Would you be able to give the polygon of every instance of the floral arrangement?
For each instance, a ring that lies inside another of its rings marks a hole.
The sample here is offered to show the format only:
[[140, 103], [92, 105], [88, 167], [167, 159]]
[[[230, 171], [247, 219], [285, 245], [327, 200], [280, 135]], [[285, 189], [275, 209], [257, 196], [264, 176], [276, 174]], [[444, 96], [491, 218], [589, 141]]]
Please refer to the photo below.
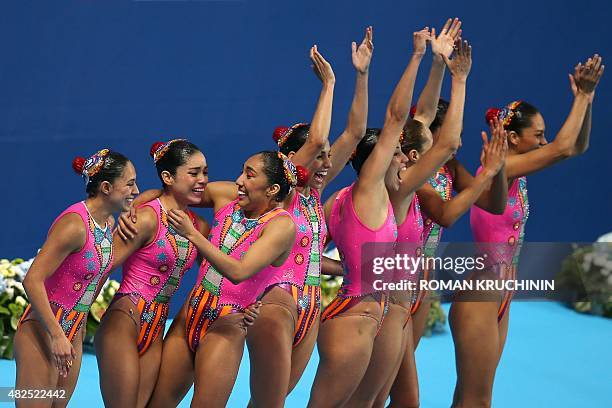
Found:
[[[0, 259], [0, 359], [13, 359], [13, 339], [20, 319], [29, 303], [23, 285], [24, 278], [32, 263], [34, 258], [27, 261], [18, 258], [11, 261], [4, 259]], [[92, 305], [87, 320], [85, 341], [84, 343], [86, 350], [93, 350], [93, 339], [100, 322], [102, 316], [108, 307], [119, 286], [118, 281], [108, 280], [103, 287], [100, 293]]]
[[588, 313], [612, 318], [612, 242], [599, 242], [592, 245], [581, 247], [574, 245], [574, 252], [566, 258], [558, 275], [555, 280], [556, 289], [566, 290], [570, 292], [573, 299], [569, 303], [577, 312]]
[[0, 358], [9, 359], [13, 359], [13, 338], [17, 328], [18, 323], [28, 304], [27, 297], [22, 282], [33, 260], [24, 261], [23, 259], [18, 258], [11, 261], [4, 259], [0, 259]]
[[[440, 333], [445, 331], [446, 317], [444, 310], [442, 308], [439, 300], [434, 300], [431, 305], [427, 319], [423, 336], [428, 337], [435, 333]], [[322, 302], [322, 309], [329, 305], [336, 295], [342, 283], [342, 277], [323, 275], [321, 280]], [[327, 251], [324, 255], [332, 259], [340, 260], [340, 259], [337, 249], [332, 249], [334, 250]]]
[[445, 332], [446, 320], [446, 314], [442, 308], [439, 300], [433, 300], [430, 307], [426, 322], [424, 332], [422, 336], [429, 337], [433, 334]]
[[93, 346], [94, 336], [100, 324], [101, 318], [109, 306], [111, 301], [119, 287], [119, 282], [112, 280], [108, 280], [104, 285], [96, 299], [91, 306], [87, 320], [85, 337], [84, 342], [85, 349], [89, 351], [93, 350]]

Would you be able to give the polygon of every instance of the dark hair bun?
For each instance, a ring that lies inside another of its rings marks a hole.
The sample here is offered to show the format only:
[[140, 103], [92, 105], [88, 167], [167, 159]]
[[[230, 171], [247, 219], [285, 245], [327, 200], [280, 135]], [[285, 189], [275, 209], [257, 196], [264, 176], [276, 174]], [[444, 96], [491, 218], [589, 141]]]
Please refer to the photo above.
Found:
[[154, 157], [155, 153], [163, 144], [165, 143], [157, 141], [159, 142], [152, 143], [154, 144], [151, 146], [150, 153], [151, 157]]
[[307, 168], [306, 168], [302, 166], [296, 166], [297, 178], [297, 186], [300, 187], [305, 187], [307, 184], [309, 180], [310, 176]]
[[74, 158], [72, 162], [72, 167], [75, 172], [80, 175], [82, 175], [82, 174], [86, 160], [85, 158], [79, 156], [79, 157]]
[[279, 143], [278, 142], [286, 133], [289, 129], [288, 127], [280, 126], [275, 128], [274, 132], [272, 137], [275, 143]]
[[498, 108], [490, 108], [486, 111], [485, 116], [485, 120], [487, 124], [488, 124], [495, 119], [499, 117], [499, 114], [501, 110]]

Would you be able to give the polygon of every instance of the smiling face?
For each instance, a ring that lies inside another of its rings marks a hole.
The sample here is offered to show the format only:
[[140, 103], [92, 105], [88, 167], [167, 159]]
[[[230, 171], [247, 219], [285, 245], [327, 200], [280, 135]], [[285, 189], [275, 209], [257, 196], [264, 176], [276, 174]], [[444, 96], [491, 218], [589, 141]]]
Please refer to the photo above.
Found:
[[522, 128], [519, 133], [512, 131], [509, 135], [509, 139], [511, 147], [516, 153], [522, 154], [540, 148], [548, 143], [545, 137], [545, 123], [542, 115], [538, 112], [530, 117], [530, 126]]
[[[318, 189], [322, 189], [329, 170], [332, 168], [330, 149], [329, 141], [326, 141], [324, 146], [315, 159], [311, 164], [309, 168], [309, 172], [311, 176], [307, 185], [311, 188]], [[289, 157], [290, 159], [293, 155], [292, 153]]]
[[238, 203], [246, 212], [261, 212], [271, 204], [280, 190], [280, 185], [271, 183], [265, 171], [265, 163], [262, 154], [258, 154], [250, 157], [244, 164], [242, 172], [236, 181], [238, 189]]
[[177, 202], [189, 205], [200, 203], [206, 186], [208, 182], [208, 168], [206, 160], [204, 156], [200, 151], [196, 151], [187, 158], [184, 163], [176, 168], [174, 176], [167, 171], [162, 172], [162, 176], [165, 186], [174, 196]]
[[110, 182], [111, 188], [108, 189], [108, 199], [110, 202], [114, 212], [120, 212], [129, 211], [132, 202], [139, 192], [136, 182], [136, 172], [132, 163], [128, 161], [125, 166], [121, 176], [116, 178], [111, 184]]
[[319, 154], [315, 159], [310, 168], [312, 175], [309, 181], [309, 187], [316, 189], [322, 189], [329, 170], [331, 169], [332, 165], [330, 158], [331, 158], [329, 141], [326, 141], [324, 147]]
[[387, 188], [391, 191], [396, 191], [399, 189], [401, 182], [400, 172], [406, 169], [406, 166], [408, 162], [407, 156], [402, 152], [399, 144], [398, 144], [395, 151], [391, 162], [385, 174], [385, 184]]

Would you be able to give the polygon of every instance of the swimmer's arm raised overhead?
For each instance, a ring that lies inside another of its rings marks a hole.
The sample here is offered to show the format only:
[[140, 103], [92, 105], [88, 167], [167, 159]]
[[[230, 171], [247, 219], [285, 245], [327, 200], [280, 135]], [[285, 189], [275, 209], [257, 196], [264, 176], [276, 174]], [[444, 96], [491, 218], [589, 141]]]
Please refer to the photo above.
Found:
[[[573, 155], [578, 155], [584, 153], [588, 148], [592, 122], [592, 105], [595, 94], [595, 90], [589, 94], [589, 102], [583, 123], [574, 147]], [[584, 84], [580, 80], [577, 84], [577, 76], [568, 73], [573, 96], [576, 97], [579, 91], [578, 83], [584, 88]], [[579, 80], [583, 79], [581, 76]]]
[[[504, 163], [502, 167], [492, 178], [487, 184], [486, 188], [478, 198], [474, 204], [492, 214], [502, 215], [506, 209], [508, 188], [508, 179], [506, 175]], [[447, 164], [454, 175], [453, 187], [458, 193], [462, 193], [466, 189], [472, 189], [475, 183], [477, 184], [481, 181], [478, 180], [467, 171], [459, 161], [455, 159], [451, 159]], [[504, 161], [507, 156], [507, 132], [504, 131], [502, 123], [496, 118], [490, 124], [493, 142], [496, 134], [500, 134], [505, 144], [505, 148]], [[482, 131], [483, 145], [483, 149], [481, 155], [481, 163], [484, 170], [487, 166], [485, 164], [487, 160], [486, 152], [489, 145], [486, 132]]]
[[448, 57], [452, 54], [455, 41], [461, 36], [461, 22], [458, 18], [452, 19], [449, 18], [436, 38], [435, 28], [431, 28], [430, 41], [433, 56], [432, 63], [428, 80], [424, 88], [419, 97], [414, 118], [424, 124], [425, 127], [429, 127], [436, 117], [436, 113], [446, 66], [442, 54]]
[[85, 244], [87, 231], [79, 214], [70, 213], [61, 217], [52, 228], [45, 243], [37, 255], [24, 280], [23, 285], [31, 305], [51, 339], [51, 346], [52, 362], [58, 369], [61, 376], [66, 377], [69, 369], [66, 362], [76, 358], [75, 350], [65, 335], [62, 328], [56, 319], [52, 310], [49, 305], [49, 300], [44, 283], [46, 279], [50, 277], [70, 254], [78, 252]]
[[211, 243], [195, 229], [188, 216], [182, 211], [173, 209], [168, 214], [168, 219], [178, 233], [190, 240], [213, 267], [234, 284], [244, 281], [268, 266], [280, 261], [284, 261], [283, 256], [287, 256], [295, 240], [295, 225], [290, 217], [278, 216], [271, 220], [264, 228], [258, 239], [251, 245], [242, 259], [238, 260], [224, 253]]
[[367, 27], [364, 38], [359, 46], [354, 42], [352, 44], [352, 62], [356, 72], [356, 80], [354, 94], [345, 130], [332, 145], [330, 153], [330, 158], [332, 165], [324, 181], [323, 188], [332, 181], [343, 169], [360, 140], [364, 137], [367, 125], [368, 109], [368, 88], [369, 68], [373, 52], [373, 31], [372, 27]]
[[308, 136], [305, 143], [296, 153], [292, 158], [294, 164], [308, 168], [319, 154], [324, 147], [329, 137], [331, 122], [335, 76], [331, 66], [318, 51], [318, 47], [315, 44], [310, 51], [310, 58], [315, 73], [322, 83], [322, 88], [318, 102], [310, 127]]
[[[458, 219], [469, 210], [472, 204], [485, 193], [492, 181], [498, 174], [502, 172], [502, 181], [506, 179], [503, 169], [507, 151], [506, 133], [498, 120], [492, 128], [492, 135], [491, 142], [487, 142], [487, 135], [483, 131], [483, 153], [481, 158], [483, 169], [477, 176], [473, 178], [473, 182], [450, 200], [444, 201], [431, 185], [426, 184], [416, 192], [424, 212], [428, 214], [436, 223], [446, 228], [450, 227]], [[507, 185], [505, 190], [498, 193], [503, 195], [504, 207], [507, 194]]]
[[400, 194], [406, 196], [422, 186], [441, 165], [445, 163], [458, 148], [460, 143], [460, 136], [462, 128], [466, 89], [466, 83], [472, 64], [472, 50], [467, 41], [458, 41], [453, 59], [443, 57], [452, 77], [451, 96], [447, 113], [441, 128], [438, 140], [422, 156], [415, 164], [403, 171], [401, 175]]
[[[590, 132], [590, 126], [583, 127], [585, 119], [591, 119], [587, 114], [596, 88], [604, 72], [604, 66], [601, 58], [597, 54], [588, 60], [585, 65], [579, 64], [575, 67], [574, 77], [577, 89], [570, 112], [564, 124], [553, 141], [538, 148], [522, 154], [510, 155], [506, 161], [506, 172], [509, 179], [527, 175], [536, 172], [579, 153], [576, 147], [577, 141], [582, 132], [581, 145], [589, 138], [583, 132]], [[509, 132], [509, 143], [518, 145], [520, 136], [515, 132]], [[542, 129], [542, 134], [537, 137], [544, 138]]]
[[[426, 28], [413, 34], [414, 50], [408, 65], [394, 90], [387, 107], [384, 124], [377, 142], [372, 152], [363, 165], [353, 193], [362, 189], [367, 190], [363, 192], [370, 197], [374, 195], [380, 197], [379, 191], [373, 192], [371, 188], [385, 189], [384, 180], [385, 174], [393, 158], [394, 153], [399, 142], [400, 136], [408, 115], [412, 100], [414, 86], [419, 67], [425, 52], [426, 37], [430, 34]], [[375, 203], [378, 208], [382, 203]]]

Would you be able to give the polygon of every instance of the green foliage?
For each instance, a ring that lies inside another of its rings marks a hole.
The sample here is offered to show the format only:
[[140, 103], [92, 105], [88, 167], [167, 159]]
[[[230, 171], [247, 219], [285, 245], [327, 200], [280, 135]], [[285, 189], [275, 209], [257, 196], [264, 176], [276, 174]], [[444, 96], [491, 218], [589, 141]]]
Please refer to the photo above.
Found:
[[[0, 260], [0, 358], [7, 359], [13, 359], [13, 341], [19, 322], [29, 303], [22, 282], [33, 260], [25, 261], [21, 257], [11, 261], [4, 259]], [[119, 286], [117, 281], [108, 281], [103, 288], [91, 307], [86, 326], [86, 344], [93, 344], [93, 337], [100, 323], [100, 319], [108, 307]]]
[[556, 289], [570, 292], [574, 300], [568, 303], [577, 311], [581, 313], [588, 313], [612, 318], [612, 243], [596, 243], [590, 246], [582, 247], [575, 246], [574, 252], [564, 260], [561, 270], [556, 277], [555, 282]]

